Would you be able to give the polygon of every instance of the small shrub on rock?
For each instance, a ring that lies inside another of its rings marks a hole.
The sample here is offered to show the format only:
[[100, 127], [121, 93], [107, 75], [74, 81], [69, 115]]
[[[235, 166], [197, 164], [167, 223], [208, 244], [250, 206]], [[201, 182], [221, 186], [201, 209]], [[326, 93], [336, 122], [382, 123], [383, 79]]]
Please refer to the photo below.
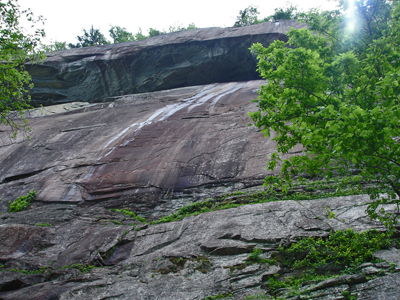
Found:
[[17, 212], [25, 210], [32, 204], [36, 197], [36, 193], [35, 191], [31, 191], [25, 196], [21, 196], [17, 198], [17, 199], [13, 201], [9, 201], [8, 208], [10, 213], [11, 212]]
[[328, 267], [342, 269], [346, 266], [356, 269], [363, 263], [372, 261], [374, 260], [373, 253], [383, 248], [387, 248], [390, 244], [390, 239], [387, 233], [379, 232], [375, 229], [359, 233], [350, 229], [344, 230], [339, 230], [330, 234], [328, 238], [318, 238], [310, 237], [302, 239], [297, 243], [292, 244], [286, 249], [281, 245], [279, 249], [281, 253], [287, 256], [287, 263], [296, 269], [309, 268], [322, 270]]

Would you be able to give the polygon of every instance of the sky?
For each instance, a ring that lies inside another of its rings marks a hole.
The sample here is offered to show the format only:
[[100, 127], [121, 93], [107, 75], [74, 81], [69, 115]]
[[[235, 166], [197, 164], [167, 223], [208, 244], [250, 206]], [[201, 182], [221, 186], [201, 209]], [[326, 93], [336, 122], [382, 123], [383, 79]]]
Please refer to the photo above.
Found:
[[[199, 1], [175, 0], [82, 0], [57, 1], [53, 0], [17, 0], [22, 10], [30, 8], [35, 16], [42, 15], [46, 20], [44, 27], [46, 34], [45, 43], [57, 41], [77, 43], [76, 35], [83, 35], [83, 28], [87, 30], [93, 25], [95, 29], [99, 29], [109, 40], [108, 32], [111, 25], [124, 27], [135, 35], [141, 27], [142, 32], [147, 35], [149, 28], [168, 31], [170, 26], [187, 26], [193, 22], [198, 28], [213, 27], [232, 27], [240, 11], [251, 5], [258, 8], [260, 19], [273, 14], [275, 8], [285, 7], [288, 2], [282, 1], [260, 0], [233, 0], [227, 1], [223, 0], [203, 0]], [[319, 7], [323, 9], [334, 9], [337, 4], [328, 0], [293, 0], [289, 2], [302, 10], [307, 10], [313, 7]]]

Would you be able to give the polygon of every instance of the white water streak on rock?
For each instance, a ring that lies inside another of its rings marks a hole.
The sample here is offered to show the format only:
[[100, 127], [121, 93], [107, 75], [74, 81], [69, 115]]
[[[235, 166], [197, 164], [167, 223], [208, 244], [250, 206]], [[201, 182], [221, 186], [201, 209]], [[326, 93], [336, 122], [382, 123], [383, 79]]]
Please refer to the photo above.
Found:
[[235, 92], [240, 89], [246, 84], [244, 83], [240, 83], [242, 84], [236, 83], [232, 88], [227, 91], [226, 91], [221, 95], [220, 95], [215, 99], [214, 100], [211, 104], [210, 109], [214, 108], [214, 107], [216, 104], [222, 97]]
[[136, 123], [133, 124], [126, 128], [122, 131], [116, 136], [111, 140], [104, 146], [104, 149], [108, 147], [110, 144], [116, 140], [125, 133], [131, 128], [136, 125], [138, 124]]
[[95, 170], [95, 167], [92, 166], [89, 171], [87, 175], [86, 173], [86, 176], [82, 179], [85, 180], [89, 178], [92, 176]]
[[[118, 139], [127, 132], [133, 127], [139, 125], [134, 131], [134, 133], [139, 132], [144, 126], [149, 125], [159, 116], [161, 116], [157, 121], [163, 121], [167, 119], [174, 114], [184, 108], [190, 106], [187, 112], [190, 112], [193, 108], [201, 105], [205, 103], [209, 100], [217, 96], [219, 96], [211, 103], [211, 108], [213, 108], [219, 99], [226, 95], [230, 94], [242, 88], [246, 84], [242, 83], [237, 83], [232, 87], [230, 87], [221, 91], [213, 92], [211, 91], [218, 89], [218, 86], [200, 93], [196, 95], [186, 99], [179, 103], [171, 104], [159, 109], [153, 114], [145, 121], [141, 123], [135, 123], [126, 128], [122, 131], [110, 141], [106, 144], [104, 148], [106, 148], [112, 143]], [[100, 158], [101, 159], [108, 156], [116, 149], [127, 145], [135, 139], [135, 138], [126, 141], [121, 145], [112, 147], [105, 155]]]
[[113, 147], [112, 147], [110, 151], [109, 151], [103, 156], [99, 159], [99, 160], [107, 156], [113, 152], [117, 147], [115, 146]]
[[[165, 120], [171, 116], [178, 111], [190, 105], [196, 101], [196, 100], [200, 99], [199, 101], [204, 98], [209, 99], [208, 91], [206, 91], [199, 94], [184, 100], [183, 99], [183, 103], [180, 103], [168, 105], [165, 108], [167, 112], [160, 120], [161, 121]], [[210, 94], [214, 96], [215, 93]]]
[[[191, 112], [192, 109], [203, 104], [212, 98], [222, 93], [220, 92], [216, 93], [212, 93], [204, 97], [203, 97], [198, 101], [194, 104], [189, 107], [188, 109], [188, 113]], [[189, 105], [192, 103], [187, 104]]]

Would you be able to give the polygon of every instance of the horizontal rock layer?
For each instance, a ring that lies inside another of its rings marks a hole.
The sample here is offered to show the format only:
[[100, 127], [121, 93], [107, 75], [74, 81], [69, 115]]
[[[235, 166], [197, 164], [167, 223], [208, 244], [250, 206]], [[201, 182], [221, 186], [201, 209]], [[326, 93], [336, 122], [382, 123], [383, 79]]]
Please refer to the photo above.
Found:
[[[89, 208], [72, 205], [53, 204], [18, 213], [0, 215], [0, 237], [2, 244], [0, 251], [0, 262], [8, 269], [44, 269], [48, 273], [26, 275], [14, 272], [0, 272], [0, 299], [24, 299], [28, 294], [30, 299], [179, 299], [202, 299], [206, 296], [231, 293], [234, 299], [244, 299], [244, 295], [253, 295], [267, 292], [266, 285], [269, 275], [287, 272], [278, 265], [258, 264], [242, 265], [255, 247], [261, 248], [267, 256], [277, 251], [279, 244], [291, 242], [301, 237], [316, 237], [327, 236], [331, 230], [353, 228], [356, 232], [373, 228], [383, 229], [380, 225], [369, 220], [365, 213], [366, 204], [370, 199], [366, 196], [351, 196], [308, 201], [283, 201], [243, 206], [231, 209], [206, 213], [176, 222], [146, 226], [133, 219], [105, 209], [98, 204]], [[342, 291], [349, 291], [360, 299], [376, 299], [397, 300], [400, 292], [398, 283], [399, 273], [391, 274], [387, 272], [388, 263], [379, 263], [374, 267], [369, 264], [364, 268], [365, 274], [347, 275], [308, 286], [311, 291], [309, 298], [306, 294], [302, 299], [341, 299]], [[397, 263], [400, 249], [380, 250], [379, 257]], [[67, 267], [77, 263], [104, 266], [85, 273]], [[385, 276], [370, 280], [367, 276], [379, 273]], [[327, 209], [337, 215], [335, 219], [328, 219]], [[45, 223], [52, 224], [47, 227], [34, 226]]]
[[135, 93], [139, 93], [220, 82], [240, 81], [257, 79], [256, 60], [249, 50], [253, 43], [259, 42], [266, 46], [275, 40], [286, 40], [285, 34], [291, 27], [300, 28], [305, 26], [293, 20], [285, 20], [278, 22], [268, 22], [256, 25], [237, 28], [209, 28], [184, 31], [158, 36], [140, 41], [93, 47], [89, 47], [49, 53], [42, 64], [27, 65], [28, 70], [32, 77], [34, 87], [31, 94], [33, 105], [48, 105], [78, 101], [91, 102], [100, 101], [104, 98]]

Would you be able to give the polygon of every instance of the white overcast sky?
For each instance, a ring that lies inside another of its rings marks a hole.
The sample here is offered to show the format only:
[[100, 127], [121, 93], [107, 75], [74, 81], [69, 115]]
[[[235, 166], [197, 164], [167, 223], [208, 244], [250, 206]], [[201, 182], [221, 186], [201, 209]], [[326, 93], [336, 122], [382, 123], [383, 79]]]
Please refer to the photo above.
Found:
[[[274, 9], [286, 6], [287, 1], [255, 0], [232, 0], [228, 1], [214, 0], [168, 0], [107, 0], [69, 0], [65, 1], [47, 0], [17, 0], [22, 9], [30, 8], [35, 15], [41, 15], [47, 20], [44, 27], [46, 34], [46, 42], [53, 41], [64, 41], [76, 43], [76, 35], [82, 35], [82, 28], [89, 29], [92, 25], [97, 28], [109, 39], [108, 31], [111, 25], [125, 27], [129, 32], [136, 33], [141, 28], [143, 33], [147, 35], [149, 27], [161, 30], [167, 30], [171, 26], [181, 25], [186, 26], [193, 22], [198, 28], [211, 27], [232, 27], [240, 11], [251, 5], [257, 7], [260, 13], [259, 17], [264, 17], [274, 13]], [[337, 3], [327, 0], [293, 0], [289, 2], [303, 10], [315, 7], [326, 9], [334, 9]]]

